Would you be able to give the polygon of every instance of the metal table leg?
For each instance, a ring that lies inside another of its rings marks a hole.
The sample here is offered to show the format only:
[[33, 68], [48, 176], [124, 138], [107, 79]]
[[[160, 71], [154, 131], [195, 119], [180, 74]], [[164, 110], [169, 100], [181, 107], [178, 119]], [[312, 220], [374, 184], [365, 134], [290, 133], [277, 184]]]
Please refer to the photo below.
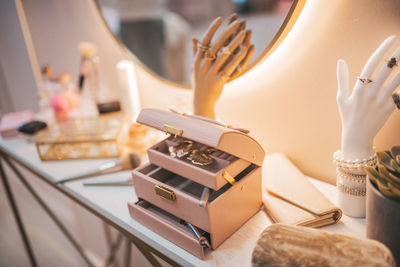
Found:
[[3, 157], [5, 161], [30, 193], [35, 199], [38, 203], [45, 211], [50, 217], [75, 248], [77, 251], [81, 256], [86, 263], [90, 266], [94, 266], [94, 265], [87, 256], [84, 252], [82, 248], [67, 229], [57, 217], [45, 203], [40, 197], [38, 194], [26, 180], [20, 172], [7, 157]]
[[[113, 244], [110, 226], [105, 222], [103, 220], [103, 228], [107, 244], [108, 249], [111, 253], [113, 249]], [[114, 254], [110, 263], [111, 265], [112, 263], [114, 267], [119, 267], [119, 263], [117, 258], [115, 256], [115, 254]]]
[[124, 266], [126, 267], [130, 267], [131, 253], [131, 243], [129, 239], [127, 238], [125, 238], [125, 247], [124, 262]]
[[[20, 162], [11, 155], [10, 155], [0, 149], [0, 154], [9, 165], [18, 171], [15, 167], [9, 160], [10, 159], [17, 162], [21, 166], [34, 175], [74, 201], [91, 212], [98, 217], [103, 221], [108, 223], [114, 227], [122, 234], [137, 246], [141, 253], [151, 262], [153, 266], [161, 266], [152, 253], [156, 255], [166, 262], [173, 266], [183, 266], [175, 261], [141, 240], [134, 236], [114, 222], [106, 217], [90, 205], [86, 203], [78, 196], [74, 194], [63, 185], [59, 186], [50, 181], [48, 178], [37, 172], [31, 167], [22, 162]], [[36, 264], [32, 266], [38, 266]], [[93, 266], [91, 263], [89, 266]]]
[[132, 242], [139, 250], [152, 265], [152, 266], [157, 267], [162, 267], [162, 266], [149, 250], [148, 250], [140, 243], [133, 240], [132, 241]]
[[120, 233], [118, 233], [117, 239], [115, 243], [111, 246], [110, 254], [108, 256], [106, 260], [105, 266], [109, 266], [114, 260], [115, 256], [115, 254], [120, 246], [122, 242], [123, 238], [122, 234]]
[[19, 212], [18, 208], [13, 195], [2, 165], [2, 158], [0, 153], [0, 171], [1, 177], [6, 193], [7, 197], [12, 209], [20, 234], [30, 261], [31, 265], [34, 267], [38, 266], [37, 262], [36, 260], [27, 235], [22, 221]]

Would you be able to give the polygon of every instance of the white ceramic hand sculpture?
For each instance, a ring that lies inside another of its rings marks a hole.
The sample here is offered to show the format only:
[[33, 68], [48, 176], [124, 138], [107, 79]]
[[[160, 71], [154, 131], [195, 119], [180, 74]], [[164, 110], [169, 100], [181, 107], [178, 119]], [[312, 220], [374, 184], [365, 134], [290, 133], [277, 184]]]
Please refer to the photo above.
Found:
[[[400, 84], [400, 76], [399, 74], [389, 83], [385, 87], [384, 83], [395, 67], [390, 68], [386, 62], [373, 82], [369, 83], [363, 83], [358, 79], [352, 92], [350, 91], [349, 82], [348, 66], [344, 60], [339, 60], [337, 67], [338, 88], [337, 99], [340, 115], [342, 122], [342, 157], [346, 159], [355, 159], [369, 157], [372, 153], [372, 146], [374, 137], [385, 123], [395, 107], [394, 103], [391, 96], [394, 91]], [[369, 59], [359, 77], [369, 79], [390, 48], [392, 47], [396, 40], [396, 36], [389, 36], [380, 46]], [[400, 57], [400, 47], [392, 56], [398, 60]]]
[[[362, 159], [367, 158], [373, 154], [373, 141], [375, 136], [385, 123], [395, 108], [392, 95], [395, 90], [400, 84], [400, 74], [397, 74], [390, 82], [385, 85], [385, 81], [397, 66], [392, 66], [386, 62], [374, 80], [371, 77], [374, 71], [383, 60], [385, 55], [394, 44], [396, 40], [396, 36], [389, 36], [373, 54], [364, 67], [352, 91], [350, 91], [348, 66], [344, 60], [339, 60], [337, 66], [338, 91], [337, 96], [337, 101], [342, 124], [341, 151], [341, 155], [343, 159], [350, 160]], [[340, 192], [339, 199], [340, 205], [345, 214], [357, 217], [365, 217], [365, 197], [354, 197]], [[400, 60], [400, 48], [389, 58], [396, 58], [397, 62]]]

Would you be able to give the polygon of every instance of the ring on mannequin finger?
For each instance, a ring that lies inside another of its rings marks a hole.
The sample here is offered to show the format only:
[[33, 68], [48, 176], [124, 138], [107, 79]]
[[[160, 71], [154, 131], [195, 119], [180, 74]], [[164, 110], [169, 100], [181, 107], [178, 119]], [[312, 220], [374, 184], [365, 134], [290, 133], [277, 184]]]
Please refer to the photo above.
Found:
[[394, 93], [392, 96], [394, 102], [398, 110], [399, 108], [400, 110], [400, 97], [398, 93]]
[[222, 55], [223, 54], [231, 55], [232, 53], [229, 48], [228, 46], [224, 46], [221, 51]]
[[231, 75], [229, 75], [223, 70], [221, 70], [219, 74], [223, 82], [225, 82], [229, 80], [230, 76]]
[[372, 82], [373, 82], [373, 80], [368, 78], [365, 78], [358, 76], [357, 79], [364, 84], [368, 84]]
[[197, 42], [197, 47], [199, 51], [202, 51], [206, 53], [210, 48], [209, 46], [206, 46], [202, 44], [199, 42], [198, 44]]
[[395, 66], [398, 66], [399, 59], [398, 59], [394, 57], [390, 58], [388, 61], [387, 59], [388, 64], [387, 62], [387, 67], [392, 68]]

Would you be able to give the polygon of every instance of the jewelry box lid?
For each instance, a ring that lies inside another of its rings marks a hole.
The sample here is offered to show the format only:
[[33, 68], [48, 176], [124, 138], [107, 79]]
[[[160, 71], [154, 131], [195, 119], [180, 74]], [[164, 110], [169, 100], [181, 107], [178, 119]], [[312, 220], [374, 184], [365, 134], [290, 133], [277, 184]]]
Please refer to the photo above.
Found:
[[264, 151], [260, 144], [249, 135], [237, 130], [224, 126], [220, 123], [204, 117], [181, 114], [155, 109], [143, 109], [140, 113], [137, 119], [137, 122], [165, 132], [174, 135], [180, 136], [206, 145], [217, 149], [248, 161], [258, 166], [262, 165], [265, 155]]

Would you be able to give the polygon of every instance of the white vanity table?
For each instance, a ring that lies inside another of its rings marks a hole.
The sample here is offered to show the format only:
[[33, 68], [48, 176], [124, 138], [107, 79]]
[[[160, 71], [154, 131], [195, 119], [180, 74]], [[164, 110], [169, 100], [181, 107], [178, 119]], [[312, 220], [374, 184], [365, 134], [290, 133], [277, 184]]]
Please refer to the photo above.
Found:
[[[383, 39], [392, 34], [400, 35], [398, 11], [400, 7], [398, 0], [388, 0], [383, 3], [372, 0], [337, 1], [299, 0], [301, 8], [295, 10], [293, 17], [282, 33], [282, 42], [277, 42], [271, 51], [255, 68], [238, 79], [227, 84], [215, 111], [224, 121], [253, 130], [255, 137], [267, 151], [283, 153], [293, 160], [299, 168], [308, 174], [333, 183], [335, 179], [335, 167], [331, 160], [331, 155], [339, 146], [340, 121], [336, 102], [337, 82], [334, 73], [337, 60], [342, 57], [351, 64], [351, 77], [356, 78], [366, 59]], [[106, 223], [112, 226], [130, 240], [141, 244], [142, 248], [151, 251], [170, 263], [188, 266], [250, 266], [251, 254], [259, 235], [271, 222], [264, 211], [260, 211], [219, 247], [202, 261], [136, 222], [128, 214], [127, 201], [136, 201], [135, 191], [130, 187], [91, 187], [83, 186], [84, 179], [57, 186], [56, 181], [91, 169], [109, 160], [88, 160], [45, 162], [40, 161], [34, 144], [26, 143], [19, 139], [0, 139], [0, 158], [2, 165], [8, 167], [5, 158], [21, 169], [26, 168], [31, 174], [26, 181], [42, 180], [60, 193], [60, 198], [65, 195]], [[37, 93], [36, 87], [29, 96], [27, 88], [31, 88], [34, 81], [28, 81], [26, 74], [32, 75], [32, 70], [23, 71], [19, 62], [14, 60], [24, 57], [40, 55], [39, 60], [29, 60], [30, 65], [38, 74], [40, 69], [38, 62], [50, 63], [62, 70], [71, 70], [77, 65], [74, 59], [77, 44], [83, 38], [98, 45], [102, 62], [102, 80], [110, 89], [110, 93], [116, 93], [118, 86], [115, 65], [121, 60], [133, 60], [110, 33], [94, 1], [66, 1], [50, 6], [47, 1], [17, 1], [10, 1], [15, 17], [15, 22], [9, 25], [21, 25], [26, 47], [22, 51], [11, 49], [5, 53], [5, 62], [18, 62], [18, 64], [7, 64], [6, 75], [17, 83], [8, 85], [11, 93], [30, 103]], [[142, 107], [172, 107], [180, 111], [191, 110], [190, 101], [192, 94], [190, 90], [182, 90], [182, 86], [160, 79], [140, 63], [134, 60]], [[366, 233], [365, 220], [351, 218], [344, 215], [338, 224], [323, 227], [322, 230], [364, 237]], [[398, 131], [400, 123], [400, 113], [396, 112], [377, 137], [375, 146], [383, 149], [400, 142]], [[313, 179], [309, 179], [329, 200], [338, 205], [337, 190], [333, 185]], [[128, 178], [129, 171], [89, 179], [95, 181]], [[64, 39], [53, 46], [53, 30], [57, 33], [62, 31]], [[7, 47], [13, 48], [16, 40], [5, 37]], [[73, 13], [75, 20], [69, 19], [67, 10]], [[21, 213], [22, 220], [27, 220], [26, 215]], [[22, 80], [27, 83], [16, 87]], [[246, 113], [242, 109], [233, 107], [246, 107]], [[39, 52], [35, 54], [33, 43]], [[38, 23], [47, 20], [53, 23]], [[9, 19], [8, 15], [0, 18]], [[49, 30], [43, 25], [50, 25]], [[28, 16], [26, 21], [24, 9]]]
[[[34, 144], [25, 142], [18, 138], [4, 140], [0, 138], [0, 155], [2, 159], [3, 166], [7, 164], [4, 159], [9, 160], [19, 168], [25, 168], [35, 175], [73, 200], [103, 221], [112, 226], [133, 242], [139, 243], [141, 248], [154, 253], [173, 264], [188, 266], [251, 266], [251, 255], [259, 235], [271, 222], [264, 211], [260, 211], [236, 232], [217, 249], [207, 254], [205, 261], [200, 260], [132, 219], [128, 214], [127, 201], [137, 201], [133, 187], [121, 186], [103, 186], [93, 187], [83, 186], [84, 179], [63, 184], [57, 186], [56, 181], [91, 169], [109, 160], [108, 159], [44, 162], [40, 161]], [[361, 237], [365, 237], [365, 220], [351, 218], [344, 215], [339, 223], [322, 228], [323, 230]], [[337, 192], [335, 186], [310, 178], [310, 180], [328, 199], [337, 205]], [[131, 175], [128, 171], [117, 173], [89, 179], [93, 181], [100, 181], [114, 179], [121, 180]], [[23, 221], [27, 219], [22, 215]]]

